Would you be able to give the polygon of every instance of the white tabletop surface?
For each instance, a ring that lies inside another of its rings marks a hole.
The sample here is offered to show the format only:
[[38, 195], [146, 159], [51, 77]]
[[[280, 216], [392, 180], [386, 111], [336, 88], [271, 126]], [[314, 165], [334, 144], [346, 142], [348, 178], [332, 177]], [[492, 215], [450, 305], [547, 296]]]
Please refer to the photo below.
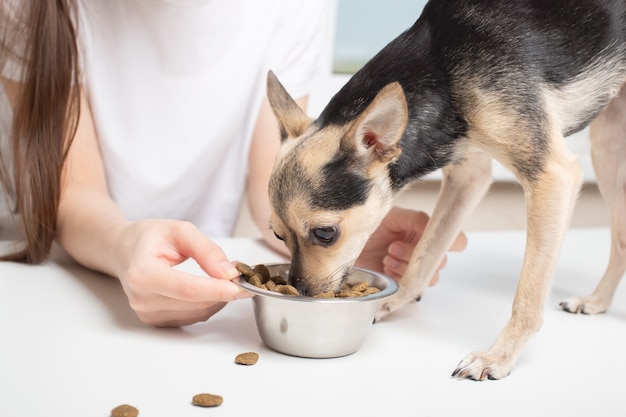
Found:
[[[449, 377], [456, 365], [469, 351], [488, 348], [508, 318], [526, 240], [522, 231], [470, 233], [468, 250], [450, 255], [440, 283], [426, 292], [421, 301], [374, 325], [364, 345], [353, 355], [332, 359], [306, 359], [287, 356], [264, 347], [256, 331], [250, 299], [233, 302], [208, 322], [177, 329], [158, 329], [142, 324], [131, 310], [118, 281], [80, 268], [57, 250], [51, 262], [37, 267], [0, 262], [0, 326], [3, 332], [0, 344], [0, 415], [14, 417], [106, 417], [117, 404], [130, 403], [140, 409], [140, 417], [231, 416], [446, 416], [625, 416], [624, 373], [626, 369], [626, 288], [619, 288], [610, 312], [597, 316], [571, 315], [560, 310], [557, 302], [569, 295], [590, 292], [603, 272], [609, 249], [608, 229], [581, 229], [568, 232], [546, 310], [544, 326], [528, 344], [511, 375], [500, 381], [473, 382]], [[280, 260], [252, 239], [219, 240], [230, 257], [253, 264]], [[203, 392], [223, 395], [223, 406], [204, 410], [190, 405], [192, 395]], [[248, 367], [233, 364], [235, 355], [249, 350], [261, 354], [258, 364]], [[196, 265], [187, 263], [183, 267], [196, 271]]]

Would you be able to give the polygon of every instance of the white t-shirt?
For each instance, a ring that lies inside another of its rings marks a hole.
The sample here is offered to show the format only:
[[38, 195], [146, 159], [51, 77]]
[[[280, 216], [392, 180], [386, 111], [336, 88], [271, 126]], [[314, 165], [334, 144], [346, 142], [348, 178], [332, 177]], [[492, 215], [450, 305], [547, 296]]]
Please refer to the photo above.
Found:
[[[80, 0], [78, 27], [83, 83], [94, 119], [111, 195], [129, 219], [166, 218], [189, 220], [209, 237], [223, 237], [232, 233], [244, 193], [250, 140], [260, 105], [265, 95], [265, 81], [268, 70], [273, 70], [294, 98], [308, 95], [315, 76], [330, 71], [336, 0]], [[11, 203], [0, 197], [0, 240], [11, 237]], [[0, 94], [1, 127], [0, 147], [6, 147], [11, 115], [4, 95]], [[15, 67], [0, 68], [4, 76], [12, 77]]]
[[[3, 189], [2, 183], [0, 181], [0, 240], [18, 240], [20, 235], [14, 222], [19, 219], [16, 212], [14, 191], [12, 188], [7, 190]], [[3, 158], [9, 174], [12, 179], [12, 158], [9, 157], [10, 141], [9, 137], [11, 129], [13, 112], [1, 82], [0, 85], [0, 158]]]
[[[16, 210], [15, 193], [14, 187], [9, 183], [9, 189], [4, 189], [4, 185], [0, 180], [0, 241], [14, 241], [21, 240], [21, 234], [15, 224], [19, 219], [19, 215]], [[11, 152], [10, 136], [12, 127], [13, 111], [3, 85], [0, 81], [0, 158], [6, 167], [10, 183], [13, 176], [12, 168], [13, 164], [13, 156]], [[2, 30], [8, 30], [11, 37], [8, 41], [14, 53], [20, 54], [24, 47], [21, 36], [17, 36], [12, 31], [22, 29], [23, 23], [16, 12], [20, 10], [18, 2], [24, 0], [0, 1], [0, 12], [4, 18], [9, 15], [12, 20], [9, 28], [2, 28]], [[0, 57], [0, 75], [4, 78], [15, 80], [20, 80], [21, 75], [20, 71], [21, 67], [13, 58], [10, 53], [5, 56]], [[0, 246], [0, 254], [5, 254], [4, 250]], [[8, 252], [14, 252], [13, 247]]]
[[189, 220], [210, 237], [228, 236], [232, 233], [245, 189], [249, 144], [259, 108], [265, 94], [265, 81], [268, 70], [272, 69], [294, 97], [308, 95], [313, 77], [330, 68], [332, 32], [335, 0], [84, 0], [81, 10], [79, 32], [82, 42], [84, 83], [93, 115], [112, 197], [130, 220], [149, 218], [169, 218]]

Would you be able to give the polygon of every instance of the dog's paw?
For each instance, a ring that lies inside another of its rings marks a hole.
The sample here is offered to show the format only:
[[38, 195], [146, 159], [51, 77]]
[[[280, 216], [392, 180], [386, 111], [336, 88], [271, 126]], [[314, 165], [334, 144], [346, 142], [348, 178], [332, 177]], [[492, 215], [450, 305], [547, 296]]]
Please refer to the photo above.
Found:
[[564, 300], [559, 303], [559, 306], [565, 311], [576, 314], [598, 314], [606, 312], [610, 303], [593, 296], [588, 296], [586, 297], [571, 297]]
[[400, 309], [407, 304], [413, 302], [420, 301], [421, 296], [414, 296], [410, 293], [400, 287], [400, 289], [393, 295], [381, 303], [375, 316], [374, 321], [375, 322], [381, 321], [385, 317], [394, 312]]
[[397, 307], [393, 301], [388, 301], [381, 303], [375, 315], [374, 322], [374, 323], [379, 322], [385, 317], [387, 316], [398, 309], [400, 307]]
[[494, 380], [501, 379], [507, 376], [511, 371], [513, 364], [499, 356], [489, 352], [476, 352], [468, 355], [462, 360], [454, 371], [451, 376], [460, 379], [470, 379], [476, 381], [483, 381], [487, 379]]
[[381, 303], [374, 318], [374, 322], [379, 322], [385, 317], [398, 310], [407, 303], [404, 297], [400, 294], [396, 293], [396, 294], [390, 297], [386, 300]]

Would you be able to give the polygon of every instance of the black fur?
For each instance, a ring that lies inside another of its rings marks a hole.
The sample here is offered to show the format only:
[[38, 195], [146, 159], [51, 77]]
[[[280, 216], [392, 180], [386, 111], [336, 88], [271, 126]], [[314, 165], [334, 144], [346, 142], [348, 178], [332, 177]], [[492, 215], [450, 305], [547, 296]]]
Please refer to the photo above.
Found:
[[345, 210], [356, 205], [364, 204], [369, 196], [372, 185], [369, 179], [357, 173], [350, 169], [352, 164], [350, 155], [339, 153], [336, 157], [322, 168], [321, 175], [321, 185], [312, 188], [310, 204], [313, 210]]
[[313, 179], [309, 177], [300, 163], [296, 158], [285, 162], [285, 167], [272, 178], [275, 191], [273, 204], [279, 216], [283, 217], [287, 215], [280, 201], [291, 201], [302, 198], [313, 210], [345, 210], [356, 205], [362, 205], [369, 196], [372, 187], [371, 180], [351, 169], [352, 165], [351, 156], [341, 151], [334, 159], [330, 161], [322, 168], [320, 176]]
[[[524, 127], [531, 131], [523, 148], [526, 153], [514, 167], [530, 181], [540, 175], [543, 160], [547, 151], [544, 114], [538, 88], [527, 88], [536, 82], [556, 89], [570, 82], [602, 54], [616, 54], [626, 39], [626, 2], [622, 0], [519, 0], [506, 1], [484, 0], [433, 0], [428, 3], [414, 25], [390, 43], [371, 60], [333, 97], [316, 122], [319, 128], [329, 125], [344, 125], [359, 115], [386, 84], [397, 80], [404, 88], [409, 108], [409, 123], [400, 143], [403, 152], [397, 161], [390, 165], [390, 177], [396, 190], [410, 182], [450, 163], [460, 163], [454, 151], [470, 127], [466, 115], [473, 107], [472, 100], [461, 92], [465, 84], [471, 81], [487, 92], [492, 91], [503, 99], [507, 107], [502, 110], [523, 117], [529, 122]], [[575, 126], [563, 126], [565, 136], [584, 128], [602, 110], [597, 108]]]

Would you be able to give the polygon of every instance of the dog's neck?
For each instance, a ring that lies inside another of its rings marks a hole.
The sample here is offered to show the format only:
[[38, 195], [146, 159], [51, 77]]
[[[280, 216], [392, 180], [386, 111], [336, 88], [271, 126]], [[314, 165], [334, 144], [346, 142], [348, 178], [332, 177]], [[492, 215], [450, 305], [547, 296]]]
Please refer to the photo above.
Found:
[[398, 159], [389, 165], [389, 174], [394, 192], [398, 191], [405, 185], [451, 162], [453, 158], [451, 144], [457, 139], [465, 134], [467, 127], [454, 108], [449, 92], [447, 75], [438, 64], [438, 58], [432, 51], [429, 25], [419, 20], [413, 26], [390, 43], [352, 77], [338, 93], [333, 97], [316, 121], [320, 128], [329, 125], [344, 125], [354, 120], [372, 101], [380, 90], [389, 83], [397, 81], [401, 84], [406, 96], [409, 114], [408, 124], [400, 141], [402, 152]]

